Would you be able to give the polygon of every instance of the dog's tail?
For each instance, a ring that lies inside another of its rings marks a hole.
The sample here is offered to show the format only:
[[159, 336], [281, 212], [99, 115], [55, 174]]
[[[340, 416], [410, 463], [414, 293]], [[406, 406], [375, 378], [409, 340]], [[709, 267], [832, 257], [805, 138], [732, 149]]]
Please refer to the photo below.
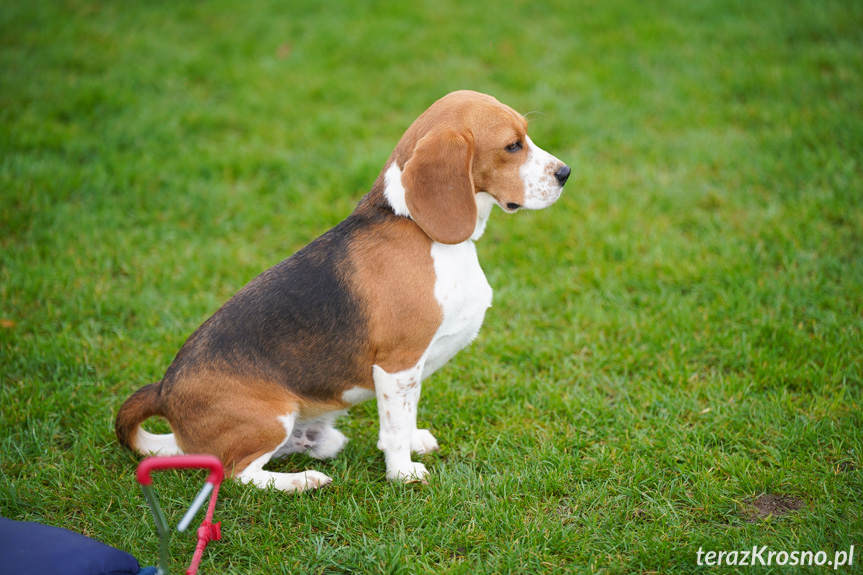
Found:
[[154, 416], [163, 416], [161, 405], [161, 391], [162, 381], [147, 385], [140, 389], [127, 399], [121, 407], [115, 421], [115, 431], [118, 439], [121, 444], [143, 455], [175, 455], [183, 453], [177, 444], [173, 433], [160, 435], [154, 434], [142, 429], [141, 424], [147, 419]]

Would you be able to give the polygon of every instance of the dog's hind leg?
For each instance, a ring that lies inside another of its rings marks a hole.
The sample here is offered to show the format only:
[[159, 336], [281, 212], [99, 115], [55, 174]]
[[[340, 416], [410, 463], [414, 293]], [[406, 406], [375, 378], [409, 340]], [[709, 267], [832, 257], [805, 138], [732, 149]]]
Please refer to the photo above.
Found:
[[287, 492], [300, 492], [321, 487], [332, 482], [331, 478], [322, 473], [311, 470], [299, 473], [282, 473], [266, 471], [263, 468], [273, 456], [280, 452], [292, 436], [297, 413], [290, 413], [276, 418], [284, 428], [284, 439], [268, 451], [256, 453], [250, 457], [254, 457], [235, 477], [242, 482], [251, 484], [261, 488], [272, 488]]

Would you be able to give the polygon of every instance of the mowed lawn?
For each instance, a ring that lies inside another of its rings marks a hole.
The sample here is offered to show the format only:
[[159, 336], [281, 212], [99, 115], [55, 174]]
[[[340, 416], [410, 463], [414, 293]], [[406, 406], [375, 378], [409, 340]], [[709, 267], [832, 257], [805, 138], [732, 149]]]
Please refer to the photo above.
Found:
[[[824, 552], [829, 559], [856, 546], [855, 563], [836, 572], [860, 572], [863, 548], [863, 3], [851, 1], [561, 2], [125, 2], [35, 1], [0, 5], [0, 516], [66, 527], [133, 553], [144, 566], [157, 563], [158, 537], [134, 475], [138, 459], [116, 443], [112, 418], [129, 393], [160, 378], [187, 336], [245, 283], [346, 217], [374, 180], [404, 130], [434, 99], [464, 87], [491, 94], [529, 116], [532, 140], [570, 164], [574, 172], [559, 203], [541, 212], [507, 215], [496, 209], [477, 251], [496, 296], [478, 340], [425, 383], [418, 419], [439, 438], [443, 450], [421, 458], [433, 473], [427, 487], [386, 482], [374, 401], [357, 407], [340, 421], [351, 441], [336, 460], [321, 462], [296, 455], [269, 465], [275, 471], [319, 470], [335, 478], [331, 487], [298, 497], [226, 482], [216, 512], [225, 537], [207, 548], [200, 573], [714, 573], [730, 569], [697, 564], [706, 551]], [[199, 472], [166, 472], [155, 481], [171, 523], [175, 525], [204, 480]], [[196, 542], [191, 532], [172, 538], [172, 570], [185, 570]], [[797, 573], [775, 564], [732, 572]]]

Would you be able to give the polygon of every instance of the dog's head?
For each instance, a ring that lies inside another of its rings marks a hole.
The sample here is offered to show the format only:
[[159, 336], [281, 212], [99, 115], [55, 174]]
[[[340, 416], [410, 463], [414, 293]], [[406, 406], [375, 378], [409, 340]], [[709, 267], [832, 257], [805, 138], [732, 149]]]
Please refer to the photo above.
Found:
[[570, 167], [534, 144], [527, 135], [527, 121], [517, 112], [488, 95], [470, 91], [457, 91], [437, 101], [416, 120], [405, 133], [393, 154], [393, 164], [400, 172], [400, 183], [405, 196], [390, 204], [399, 203], [428, 235], [436, 241], [448, 244], [460, 243], [473, 235], [477, 224], [477, 195], [485, 193], [506, 212], [545, 208], [557, 200], [570, 173]]

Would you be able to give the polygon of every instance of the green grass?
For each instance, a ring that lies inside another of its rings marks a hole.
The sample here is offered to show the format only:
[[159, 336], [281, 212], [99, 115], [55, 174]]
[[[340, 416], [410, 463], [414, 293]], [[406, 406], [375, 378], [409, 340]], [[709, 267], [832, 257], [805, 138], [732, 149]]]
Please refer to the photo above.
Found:
[[[547, 211], [507, 216], [497, 210], [477, 249], [496, 296], [479, 339], [425, 384], [419, 415], [441, 441], [442, 452], [422, 458], [434, 474], [428, 487], [386, 483], [373, 403], [354, 408], [340, 426], [353, 441], [330, 463], [295, 457], [271, 465], [274, 470], [319, 469], [335, 478], [331, 488], [297, 497], [226, 483], [216, 509], [226, 538], [206, 551], [201, 573], [538, 573], [677, 573], [726, 571], [695, 565], [698, 549], [732, 551], [765, 545], [774, 550], [858, 550], [853, 573], [863, 561], [863, 5], [854, 1], [572, 2], [353, 2], [339, 7], [311, 2], [114, 3], [69, 1], [4, 2], [0, 19], [0, 515], [70, 528], [131, 552], [146, 565], [157, 560], [157, 536], [133, 474], [137, 459], [117, 445], [111, 426], [118, 406], [132, 390], [159, 379], [186, 337], [241, 286], [345, 217], [371, 184], [404, 129], [431, 101], [456, 88], [483, 90], [529, 115], [533, 140], [574, 167], [563, 198]], [[156, 485], [174, 524], [200, 485], [201, 475], [166, 473]], [[751, 523], [751, 500], [765, 493], [797, 498], [802, 510]], [[193, 537], [177, 535], [171, 551], [178, 572], [193, 554]]]

